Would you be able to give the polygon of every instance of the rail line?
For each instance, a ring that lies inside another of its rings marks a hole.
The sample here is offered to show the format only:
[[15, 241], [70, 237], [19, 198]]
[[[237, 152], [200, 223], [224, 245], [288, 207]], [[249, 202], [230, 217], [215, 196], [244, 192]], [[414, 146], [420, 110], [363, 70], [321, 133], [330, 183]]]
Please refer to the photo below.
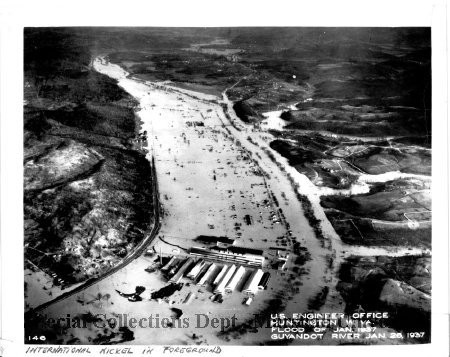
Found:
[[113, 274], [126, 266], [143, 253], [148, 246], [154, 239], [159, 231], [161, 224], [161, 211], [158, 184], [154, 157], [152, 157], [152, 170], [153, 202], [153, 208], [154, 224], [150, 232], [144, 240], [137, 246], [133, 252], [126, 257], [126, 259], [100, 277], [88, 279], [86, 282], [76, 288], [65, 293], [32, 309], [28, 310], [25, 314], [25, 320], [33, 315], [34, 315], [56, 303], [64, 300], [75, 294], [79, 293]]

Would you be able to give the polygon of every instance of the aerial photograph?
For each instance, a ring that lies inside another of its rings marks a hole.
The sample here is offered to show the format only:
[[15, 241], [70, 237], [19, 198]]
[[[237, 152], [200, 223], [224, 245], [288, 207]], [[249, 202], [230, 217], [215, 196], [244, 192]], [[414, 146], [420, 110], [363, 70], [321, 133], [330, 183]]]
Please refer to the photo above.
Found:
[[181, 345], [204, 346], [239, 345], [376, 345], [423, 344], [431, 342], [431, 233], [432, 229], [431, 184], [431, 28], [423, 27], [29, 27], [24, 29], [23, 174], [25, 344], [84, 345]]

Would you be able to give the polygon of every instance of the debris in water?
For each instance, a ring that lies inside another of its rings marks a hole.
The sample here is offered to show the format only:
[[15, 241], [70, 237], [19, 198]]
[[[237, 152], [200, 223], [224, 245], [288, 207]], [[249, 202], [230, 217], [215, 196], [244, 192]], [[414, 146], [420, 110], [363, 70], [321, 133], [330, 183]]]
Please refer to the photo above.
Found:
[[172, 316], [176, 319], [178, 319], [183, 315], [183, 311], [181, 309], [175, 308], [171, 308], [171, 311], [175, 314]]
[[177, 291], [181, 290], [181, 289], [183, 285], [181, 284], [177, 284], [173, 283], [171, 284], [166, 286], [157, 291], [152, 293], [151, 295], [151, 299], [160, 299], [171, 296], [173, 294]]

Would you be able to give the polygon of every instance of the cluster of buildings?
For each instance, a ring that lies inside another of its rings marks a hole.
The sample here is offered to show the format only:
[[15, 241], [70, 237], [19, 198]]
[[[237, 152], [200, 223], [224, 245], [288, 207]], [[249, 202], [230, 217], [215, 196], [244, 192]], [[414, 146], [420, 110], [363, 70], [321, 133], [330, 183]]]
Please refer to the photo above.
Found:
[[[270, 278], [270, 273], [262, 271], [264, 261], [263, 250], [234, 246], [234, 240], [224, 237], [214, 237], [200, 236], [198, 240], [204, 243], [212, 243], [216, 245], [208, 248], [200, 247], [195, 247], [191, 248], [189, 257], [185, 258], [174, 256], [160, 270], [170, 278], [169, 282], [179, 284], [183, 278], [190, 280], [200, 287], [204, 287], [211, 286], [215, 296], [220, 296], [231, 294], [241, 282], [243, 287], [241, 290], [247, 298], [246, 303], [249, 304], [258, 291], [266, 289]], [[193, 299], [192, 295], [187, 297], [185, 302], [188, 303]]]
[[211, 260], [247, 265], [262, 267], [265, 259], [262, 250], [244, 247], [235, 246], [235, 240], [227, 237], [203, 236], [199, 236], [195, 241], [211, 246], [209, 247], [195, 247], [191, 248], [190, 253], [191, 256], [199, 257]]
[[239, 264], [255, 266], [262, 267], [264, 260], [263, 251], [258, 249], [246, 248], [234, 246], [224, 247], [216, 246], [211, 248], [207, 248], [195, 247], [191, 248], [190, 253], [193, 256], [214, 260], [227, 262]]

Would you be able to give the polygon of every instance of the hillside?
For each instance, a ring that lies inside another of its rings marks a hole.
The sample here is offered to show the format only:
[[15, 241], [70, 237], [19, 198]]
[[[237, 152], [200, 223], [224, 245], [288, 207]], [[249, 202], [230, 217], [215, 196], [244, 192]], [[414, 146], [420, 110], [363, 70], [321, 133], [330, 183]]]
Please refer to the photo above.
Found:
[[[152, 188], [150, 163], [145, 159], [145, 150], [138, 145], [137, 136], [139, 125], [134, 113], [135, 101], [119, 87], [115, 81], [94, 71], [90, 66], [92, 44], [68, 30], [25, 29], [24, 84], [24, 174], [25, 264], [27, 268], [53, 274], [55, 284], [69, 285], [103, 273], [108, 270], [129, 253], [144, 237], [152, 222]], [[28, 296], [34, 291], [27, 291]]]

